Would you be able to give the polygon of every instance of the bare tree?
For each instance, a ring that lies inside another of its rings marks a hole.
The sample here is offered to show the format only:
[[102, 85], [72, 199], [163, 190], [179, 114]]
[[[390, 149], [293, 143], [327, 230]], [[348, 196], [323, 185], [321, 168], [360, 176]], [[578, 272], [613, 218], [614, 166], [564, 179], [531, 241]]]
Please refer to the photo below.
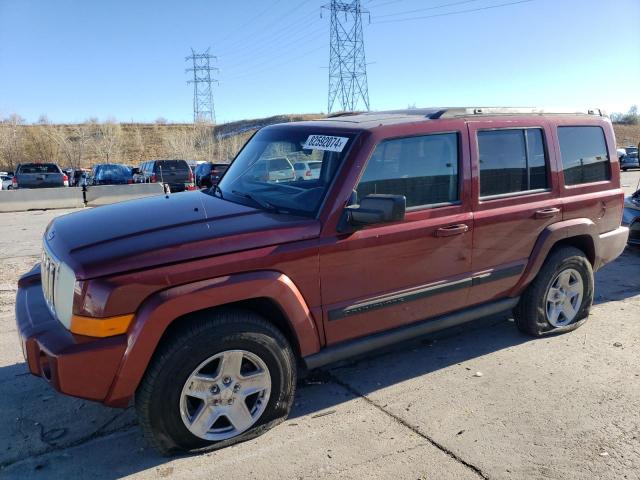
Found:
[[68, 126], [61, 125], [51, 129], [49, 133], [53, 141], [57, 144], [60, 153], [69, 165], [75, 169], [80, 168], [83, 164], [91, 138], [90, 126], [87, 123]]
[[122, 134], [122, 130], [120, 124], [111, 119], [103, 123], [94, 125], [94, 133], [93, 137], [94, 143], [94, 147], [97, 157], [107, 163], [114, 162], [120, 158], [121, 149], [123, 141]]
[[141, 162], [143, 160], [145, 153], [145, 141], [144, 137], [142, 133], [142, 128], [138, 125], [134, 125], [136, 126], [132, 126], [131, 133], [130, 151], [132, 155], [131, 160], [137, 163]]
[[44, 122], [34, 126], [30, 127], [26, 129], [25, 141], [26, 143], [25, 147], [30, 158], [34, 161], [59, 163], [61, 159], [60, 156], [60, 146], [54, 140], [51, 133], [56, 128], [52, 125]]
[[24, 139], [25, 126], [24, 125], [24, 118], [16, 114], [12, 114], [0, 124], [0, 157], [3, 163], [10, 171], [14, 171], [16, 166], [25, 160]]
[[191, 126], [185, 128], [166, 130], [163, 136], [163, 141], [164, 147], [168, 154], [176, 158], [185, 159], [194, 159], [196, 155], [196, 139], [194, 134], [194, 130]]

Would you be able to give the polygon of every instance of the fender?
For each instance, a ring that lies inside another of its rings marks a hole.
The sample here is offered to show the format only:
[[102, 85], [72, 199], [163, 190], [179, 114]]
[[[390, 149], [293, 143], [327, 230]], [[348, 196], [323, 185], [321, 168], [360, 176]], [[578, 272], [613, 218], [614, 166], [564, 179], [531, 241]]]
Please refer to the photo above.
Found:
[[[577, 218], [554, 223], [546, 227], [540, 234], [537, 239], [524, 272], [518, 282], [509, 292], [508, 296], [519, 296], [524, 290], [533, 280], [538, 273], [553, 246], [558, 242], [565, 239], [578, 236], [586, 236], [591, 239], [594, 255], [594, 261], [598, 258], [597, 251], [599, 240], [599, 235], [595, 223], [587, 218]], [[594, 263], [594, 271], [599, 266]]]
[[302, 356], [307, 356], [320, 351], [320, 339], [312, 314], [300, 292], [290, 278], [280, 272], [272, 271], [259, 271], [220, 277], [175, 287], [156, 293], [143, 302], [127, 334], [127, 347], [108, 394], [103, 403], [110, 406], [126, 406], [133, 396], [138, 385], [141, 380], [161, 338], [168, 326], [177, 318], [183, 315], [208, 308], [254, 298], [270, 298], [278, 304], [286, 316], [293, 331], [297, 338]]

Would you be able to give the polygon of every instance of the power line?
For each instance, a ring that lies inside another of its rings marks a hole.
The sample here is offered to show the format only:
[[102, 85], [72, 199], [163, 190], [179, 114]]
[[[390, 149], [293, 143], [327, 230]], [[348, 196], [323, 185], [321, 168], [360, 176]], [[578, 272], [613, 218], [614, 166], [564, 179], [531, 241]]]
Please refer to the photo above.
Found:
[[462, 0], [460, 1], [452, 2], [438, 5], [429, 7], [412, 10], [400, 12], [378, 15], [375, 16], [376, 19], [403, 15], [416, 13], [424, 11], [428, 11], [447, 7], [454, 6], [471, 3], [479, 1], [480, 0]]
[[[274, 46], [281, 45], [283, 40], [287, 42], [288, 45], [296, 46], [297, 42], [313, 36], [319, 32], [324, 31], [324, 27], [320, 25], [320, 28], [309, 30], [308, 25], [304, 25], [299, 28], [290, 30], [286, 30], [271, 38], [269, 42], [262, 43], [256, 48], [251, 49], [237, 55], [230, 55], [223, 57], [221, 61], [225, 58], [229, 58], [232, 60], [228, 63], [224, 62], [225, 70], [229, 65], [244, 64], [247, 57], [258, 57], [262, 52], [273, 50]], [[295, 35], [301, 33], [303, 34], [299, 36]]]
[[[301, 46], [312, 42], [322, 37], [322, 33], [324, 32], [324, 27], [320, 29], [313, 32], [315, 35], [307, 37], [305, 41], [296, 41], [290, 44], [291, 47], [297, 48]], [[238, 74], [235, 74], [228, 78], [225, 77], [225, 81], [234, 78], [238, 76], [243, 76], [247, 73], [253, 72], [256, 66], [267, 65], [272, 63], [274, 57], [272, 57], [263, 61], [252, 65], [250, 70], [245, 70]], [[225, 68], [225, 71], [229, 71], [231, 69]], [[275, 57], [276, 58], [282, 57], [283, 55], [278, 56], [280, 57]], [[288, 50], [282, 50], [286, 52]]]
[[[222, 51], [222, 55], [229, 55], [229, 53], [235, 53], [240, 50], [251, 48], [262, 39], [268, 40], [276, 26], [289, 17], [300, 10], [300, 9], [311, 0], [304, 0], [290, 10], [278, 16], [276, 20], [270, 22], [263, 26], [261, 28], [265, 35], [252, 36], [241, 41], [236, 42], [227, 47], [227, 49]], [[311, 12], [309, 11], [302, 15], [301, 17], [308, 16]]]
[[535, 0], [519, 0], [500, 4], [463, 10], [432, 15], [408, 18], [377, 21], [372, 22], [372, 24], [382, 24], [402, 22], [411, 21], [441, 17], [456, 15], [475, 12], [503, 7], [520, 4], [527, 3], [534, 1]]
[[352, 0], [350, 3], [338, 0], [333, 0], [321, 9], [330, 9], [330, 54], [328, 104], [328, 114], [333, 110], [336, 99], [339, 99], [341, 109], [345, 111], [356, 111], [360, 100], [364, 105], [364, 109], [369, 110], [369, 101], [365, 54], [362, 24], [362, 14], [369, 15], [368, 9], [363, 11], [360, 0]]
[[[242, 73], [234, 76], [225, 80], [236, 80], [240, 78], [244, 78], [253, 75], [255, 75], [278, 68], [283, 66], [290, 65], [292, 62], [301, 58], [306, 58], [307, 56], [320, 50], [326, 48], [324, 44], [319, 46], [294, 57], [290, 58], [283, 62], [277, 63], [276, 64], [272, 63], [267, 67], [263, 69], [259, 70], [253, 70]], [[282, 58], [285, 56], [275, 57], [278, 58]]]

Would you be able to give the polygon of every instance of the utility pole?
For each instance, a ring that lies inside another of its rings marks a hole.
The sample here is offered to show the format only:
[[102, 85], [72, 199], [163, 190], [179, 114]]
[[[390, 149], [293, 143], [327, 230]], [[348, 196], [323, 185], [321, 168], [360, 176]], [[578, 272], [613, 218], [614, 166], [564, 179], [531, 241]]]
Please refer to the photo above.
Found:
[[330, 53], [328, 103], [328, 113], [332, 112], [337, 98], [339, 102], [342, 111], [356, 111], [361, 101], [366, 110], [370, 110], [362, 22], [362, 14], [369, 16], [369, 11], [362, 9], [360, 0], [345, 1], [331, 0], [330, 3], [321, 7], [321, 14], [323, 9], [328, 9], [330, 13]]
[[219, 68], [211, 67], [211, 59], [217, 60], [215, 56], [209, 54], [210, 47], [203, 53], [196, 53], [192, 47], [192, 54], [184, 59], [193, 63], [192, 67], [185, 70], [187, 72], [193, 72], [193, 79], [186, 82], [194, 85], [193, 110], [193, 119], [194, 123], [203, 122], [215, 123], [216, 119], [214, 105], [212, 89], [212, 83], [217, 83], [216, 79], [212, 77], [211, 71], [217, 72]]

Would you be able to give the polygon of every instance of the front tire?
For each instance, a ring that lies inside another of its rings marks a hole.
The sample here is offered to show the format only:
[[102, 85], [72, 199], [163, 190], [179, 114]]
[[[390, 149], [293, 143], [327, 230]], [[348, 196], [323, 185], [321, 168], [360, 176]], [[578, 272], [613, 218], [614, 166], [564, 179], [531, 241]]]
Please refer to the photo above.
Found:
[[538, 337], [553, 333], [562, 333], [574, 330], [580, 326], [586, 321], [593, 301], [594, 283], [592, 266], [582, 251], [573, 247], [562, 247], [552, 251], [534, 280], [527, 288], [513, 312], [516, 324], [521, 331], [530, 335]]
[[218, 312], [213, 318], [197, 318], [173, 334], [170, 340], [161, 346], [155, 355], [136, 393], [135, 400], [137, 414], [145, 438], [160, 454], [167, 455], [175, 452], [217, 449], [255, 437], [284, 420], [290, 411], [296, 385], [296, 361], [290, 345], [279, 330], [254, 312], [241, 310], [226, 310]]

